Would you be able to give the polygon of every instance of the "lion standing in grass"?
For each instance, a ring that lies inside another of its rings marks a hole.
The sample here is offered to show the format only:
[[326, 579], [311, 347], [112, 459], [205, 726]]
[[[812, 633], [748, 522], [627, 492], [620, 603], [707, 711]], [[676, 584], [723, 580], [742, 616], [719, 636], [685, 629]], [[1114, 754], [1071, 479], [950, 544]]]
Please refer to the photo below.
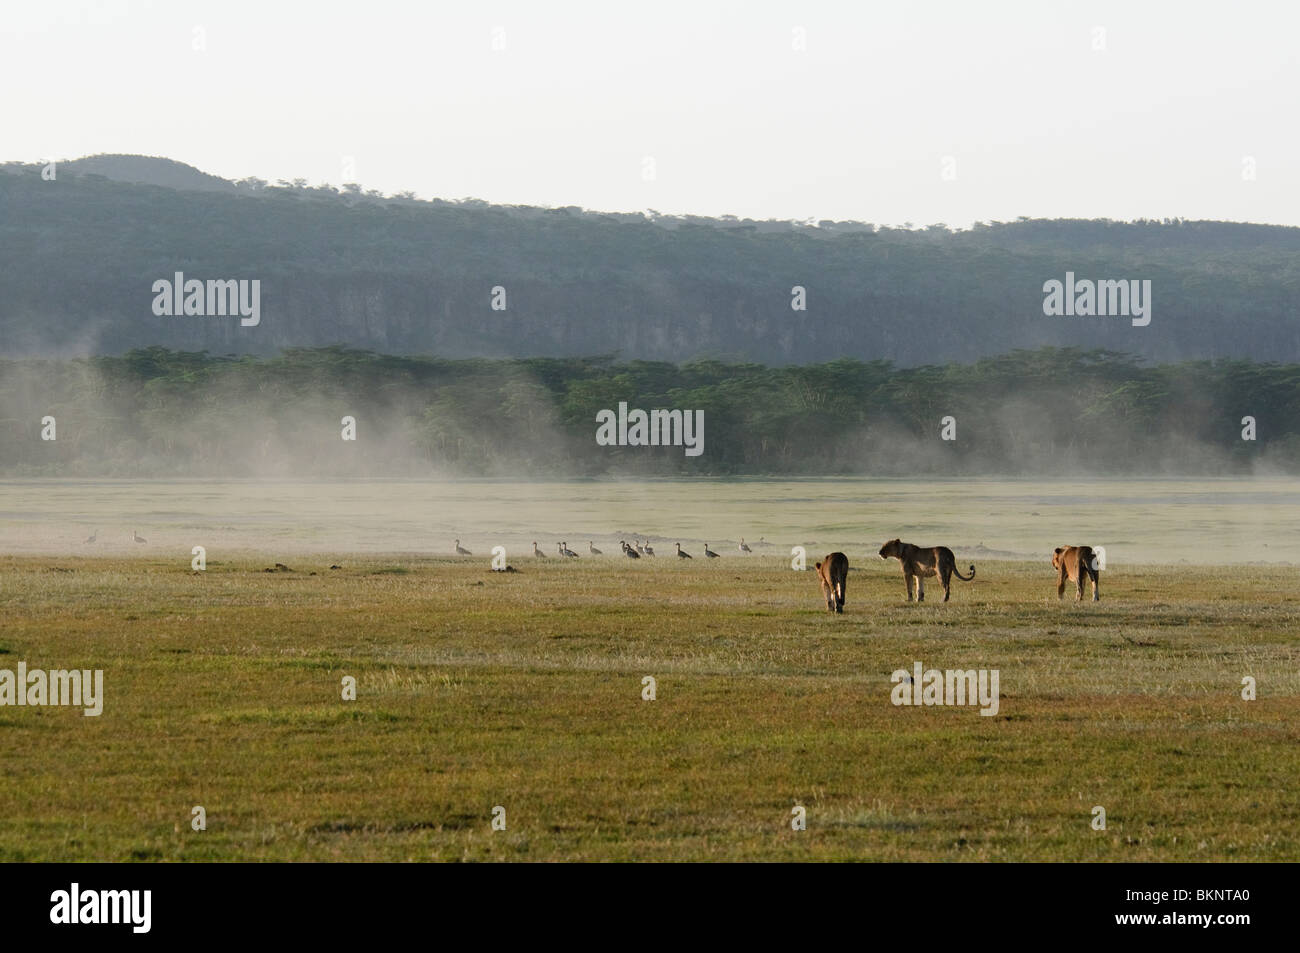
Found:
[[908, 602], [912, 601], [912, 579], [916, 584], [916, 602], [924, 600], [923, 577], [938, 576], [944, 589], [944, 603], [950, 600], [950, 580], [953, 575], [963, 581], [969, 581], [975, 577], [975, 565], [969, 567], [970, 576], [963, 576], [956, 570], [955, 557], [950, 549], [942, 546], [922, 548], [896, 538], [883, 545], [878, 554], [881, 559], [898, 558], [902, 566]]
[[1076, 601], [1082, 601], [1083, 597], [1085, 576], [1091, 581], [1092, 591], [1092, 601], [1099, 601], [1099, 569], [1097, 557], [1093, 549], [1087, 546], [1056, 547], [1052, 559], [1052, 567], [1058, 570], [1058, 599], [1062, 599], [1067, 579], [1076, 583]]
[[821, 587], [829, 610], [842, 614], [845, 600], [847, 575], [849, 567], [847, 557], [841, 552], [835, 552], [826, 556], [824, 560], [815, 564]]

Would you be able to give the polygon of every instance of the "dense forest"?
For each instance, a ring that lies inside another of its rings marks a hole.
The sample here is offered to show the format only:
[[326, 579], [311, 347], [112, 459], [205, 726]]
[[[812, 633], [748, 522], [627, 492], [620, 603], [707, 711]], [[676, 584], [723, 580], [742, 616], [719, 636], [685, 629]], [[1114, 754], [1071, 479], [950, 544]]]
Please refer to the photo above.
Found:
[[[173, 350], [273, 357], [288, 348], [348, 347], [391, 354], [519, 358], [612, 354], [624, 361], [720, 361], [774, 366], [851, 359], [867, 362], [866, 376], [879, 360], [903, 367], [934, 365], [1048, 346], [1111, 350], [1165, 363], [1239, 358], [1300, 362], [1300, 229], [1215, 222], [1017, 221], [954, 231], [939, 225], [888, 229], [863, 222], [782, 222], [662, 215], [652, 210], [618, 214], [382, 195], [355, 185], [309, 187], [305, 182], [228, 182], [165, 159], [102, 157], [62, 164], [47, 178], [41, 165], [0, 165], [0, 353], [8, 357], [110, 355], [156, 346]], [[1069, 272], [1090, 280], [1140, 279], [1152, 282], [1152, 321], [1144, 328], [1117, 317], [1047, 317], [1042, 285]], [[262, 320], [252, 328], [231, 317], [156, 316], [151, 286], [178, 273], [190, 278], [259, 280]], [[794, 287], [804, 288], [806, 310], [792, 309]]]
[[[703, 361], [680, 364], [616, 360], [611, 357], [458, 360], [384, 355], [339, 347], [289, 350], [275, 357], [217, 356], [151, 347], [112, 357], [0, 360], [0, 476], [206, 477], [481, 476], [508, 478], [718, 475], [992, 475], [1247, 474], [1300, 472], [1300, 365], [1235, 360], [1154, 365], [1114, 352], [1045, 348], [966, 363], [912, 367], [844, 358], [813, 365], [776, 367]], [[621, 403], [633, 408], [704, 411], [704, 452], [692, 458], [679, 447], [599, 446], [596, 415]], [[355, 440], [344, 440], [345, 417], [354, 418]]]

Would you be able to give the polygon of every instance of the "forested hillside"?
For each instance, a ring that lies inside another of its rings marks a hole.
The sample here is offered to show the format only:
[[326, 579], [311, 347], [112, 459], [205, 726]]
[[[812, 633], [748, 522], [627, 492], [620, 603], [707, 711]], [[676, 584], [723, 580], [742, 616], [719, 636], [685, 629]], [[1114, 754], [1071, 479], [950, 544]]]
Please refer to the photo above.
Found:
[[[613, 353], [625, 360], [689, 361], [700, 358], [782, 365], [850, 358], [908, 366], [968, 359], [1043, 346], [1102, 348], [1165, 362], [1223, 358], [1300, 361], [1300, 229], [1212, 222], [1021, 221], [952, 232], [946, 228], [884, 229], [861, 223], [802, 224], [494, 206], [476, 200], [428, 201], [298, 183], [226, 182], [166, 160], [110, 157], [62, 166], [50, 181], [39, 166], [5, 165], [0, 176], [0, 355], [118, 354], [150, 346], [224, 354], [276, 355], [283, 349], [340, 345], [393, 354], [434, 354], [444, 357], [570, 357]], [[1043, 284], [1070, 272], [1087, 279], [1143, 279], [1152, 281], [1152, 321], [1137, 328], [1125, 317], [1045, 317]], [[187, 278], [260, 280], [262, 320], [253, 328], [236, 318], [154, 315], [152, 284], [180, 272]], [[806, 311], [791, 308], [794, 286], [806, 288]]]
[[[1064, 349], [1022, 351], [973, 363], [909, 368], [850, 359], [775, 368], [753, 364], [616, 362], [607, 358], [475, 360], [387, 356], [338, 348], [291, 351], [274, 358], [224, 358], [152, 348], [112, 358], [0, 361], [0, 475], [171, 477], [488, 476], [506, 478], [624, 475], [1049, 475], [1071, 479], [1120, 474], [1235, 474], [1300, 472], [1300, 366], [1232, 361], [1148, 366], [1121, 354]], [[703, 453], [689, 457], [680, 446], [599, 446], [596, 415], [622, 402], [631, 409], [703, 410]], [[356, 440], [344, 440], [345, 416], [353, 419]]]

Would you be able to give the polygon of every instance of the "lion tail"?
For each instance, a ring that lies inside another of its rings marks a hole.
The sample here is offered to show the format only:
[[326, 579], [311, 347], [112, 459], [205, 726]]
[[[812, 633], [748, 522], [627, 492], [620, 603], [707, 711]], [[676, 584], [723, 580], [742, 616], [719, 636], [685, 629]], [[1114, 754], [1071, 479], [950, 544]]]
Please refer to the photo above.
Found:
[[959, 579], [963, 581], [969, 581], [973, 579], [975, 575], [975, 567], [972, 563], [969, 567], [969, 576], [962, 576], [955, 566], [953, 568], [954, 575]]

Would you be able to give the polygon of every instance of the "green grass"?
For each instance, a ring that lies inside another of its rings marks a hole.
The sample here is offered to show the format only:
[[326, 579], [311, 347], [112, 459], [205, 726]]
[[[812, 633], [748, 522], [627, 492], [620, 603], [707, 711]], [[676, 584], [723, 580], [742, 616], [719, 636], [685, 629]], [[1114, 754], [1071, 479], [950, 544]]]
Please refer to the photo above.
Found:
[[[906, 605], [896, 563], [873, 560], [850, 574], [846, 614], [827, 614], [812, 573], [794, 573], [775, 559], [538, 561], [512, 557], [520, 574], [490, 574], [486, 561], [386, 557], [289, 560], [295, 572], [261, 573], [273, 560], [228, 558], [196, 575], [185, 560], [0, 557], [0, 668], [104, 668], [106, 700], [99, 719], [65, 708], [0, 708], [0, 860], [1300, 860], [1300, 815], [1290, 791], [1300, 770], [1300, 606], [1292, 568], [1128, 567], [1102, 574], [1102, 603], [1057, 603], [1050, 566], [982, 561], [975, 583], [953, 582], [953, 601]], [[1002, 694], [998, 716], [982, 717], [975, 708], [905, 708], [891, 705], [889, 674], [918, 660], [933, 668], [999, 668]], [[790, 830], [791, 806], [807, 807], [807, 831]], [[208, 830], [189, 829], [192, 806], [206, 807]], [[358, 679], [357, 701], [340, 699], [343, 675]], [[1244, 675], [1258, 679], [1258, 700], [1240, 698]], [[506, 807], [507, 830], [491, 831], [493, 806]], [[1108, 830], [1091, 829], [1093, 806], [1106, 807]], [[657, 700], [641, 700], [644, 675], [657, 679]]]

